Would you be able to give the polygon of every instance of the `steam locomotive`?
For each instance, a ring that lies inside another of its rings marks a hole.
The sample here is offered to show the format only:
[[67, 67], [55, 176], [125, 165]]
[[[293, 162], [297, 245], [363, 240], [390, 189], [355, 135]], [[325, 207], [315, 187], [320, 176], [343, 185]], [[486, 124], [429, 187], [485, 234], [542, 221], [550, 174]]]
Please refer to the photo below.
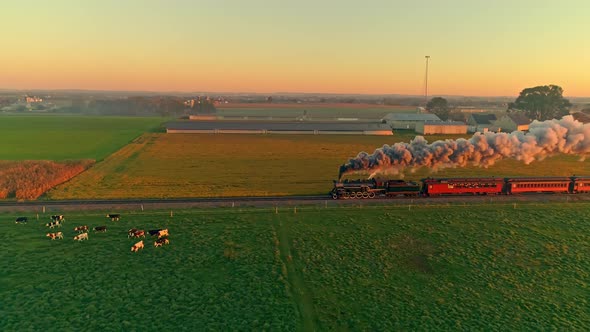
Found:
[[423, 197], [447, 195], [482, 195], [540, 193], [565, 193], [569, 194], [590, 193], [590, 176], [573, 176], [571, 177], [538, 177], [482, 178], [427, 178], [420, 180], [420, 183], [402, 180], [383, 180], [379, 179], [334, 181], [334, 186], [330, 194], [333, 199], [360, 199], [406, 197]]

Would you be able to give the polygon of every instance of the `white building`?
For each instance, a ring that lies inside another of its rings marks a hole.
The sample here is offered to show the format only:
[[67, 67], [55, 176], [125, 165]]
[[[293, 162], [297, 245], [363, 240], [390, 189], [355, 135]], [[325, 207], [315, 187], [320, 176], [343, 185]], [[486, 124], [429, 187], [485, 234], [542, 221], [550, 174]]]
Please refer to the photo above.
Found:
[[415, 130], [418, 123], [423, 123], [426, 121], [442, 121], [439, 117], [434, 114], [426, 113], [428, 114], [414, 113], [388, 113], [382, 120], [386, 123], [390, 125], [394, 129], [402, 129]]

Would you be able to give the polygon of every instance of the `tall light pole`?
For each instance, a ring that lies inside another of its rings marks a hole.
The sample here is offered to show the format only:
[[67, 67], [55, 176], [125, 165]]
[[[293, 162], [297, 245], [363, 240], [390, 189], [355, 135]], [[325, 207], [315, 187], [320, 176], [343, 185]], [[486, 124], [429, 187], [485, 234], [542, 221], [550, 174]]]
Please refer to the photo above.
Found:
[[425, 79], [425, 104], [429, 103], [428, 102], [428, 67], [430, 56], [425, 56], [426, 62]]

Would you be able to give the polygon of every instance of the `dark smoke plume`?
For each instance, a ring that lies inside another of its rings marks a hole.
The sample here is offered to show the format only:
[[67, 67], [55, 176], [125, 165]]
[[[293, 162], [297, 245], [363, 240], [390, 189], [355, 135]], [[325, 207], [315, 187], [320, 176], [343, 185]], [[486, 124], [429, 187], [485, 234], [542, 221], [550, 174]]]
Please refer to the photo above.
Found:
[[428, 167], [436, 170], [444, 168], [472, 166], [488, 167], [505, 158], [510, 158], [522, 161], [526, 164], [557, 154], [579, 155], [581, 160], [590, 154], [590, 124], [584, 124], [575, 120], [572, 116], [568, 115], [559, 120], [534, 121], [530, 124], [528, 133], [517, 131], [510, 133], [477, 133], [469, 139], [445, 140], [439, 140], [429, 144], [424, 137], [418, 136], [409, 143], [396, 143], [392, 145], [385, 145], [371, 154], [362, 152], [340, 167], [340, 177], [346, 174], [356, 172], [370, 172], [372, 177], [379, 173], [400, 174], [406, 168], [414, 169], [422, 167]]

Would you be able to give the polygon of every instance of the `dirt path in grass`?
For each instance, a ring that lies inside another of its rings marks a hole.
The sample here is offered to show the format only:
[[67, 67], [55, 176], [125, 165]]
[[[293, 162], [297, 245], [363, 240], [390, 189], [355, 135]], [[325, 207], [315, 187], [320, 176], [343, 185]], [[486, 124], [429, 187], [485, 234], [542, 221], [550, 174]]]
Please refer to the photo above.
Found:
[[143, 134], [119, 150], [109, 156], [72, 180], [62, 185], [55, 187], [52, 191], [48, 192], [48, 197], [52, 199], [72, 199], [102, 197], [108, 197], [108, 194], [115, 190], [128, 190], [129, 184], [121, 185], [120, 181], [128, 166], [145, 150], [148, 145], [153, 143], [159, 136], [158, 134]]
[[286, 225], [279, 219], [275, 227], [279, 242], [280, 257], [287, 270], [287, 279], [300, 315], [302, 319], [302, 326], [300, 326], [300, 330], [305, 331], [313, 331], [317, 330], [316, 325], [317, 318], [314, 309], [311, 292], [307, 287], [300, 273], [293, 262], [293, 257], [290, 246], [290, 241], [288, 235], [288, 230]]

